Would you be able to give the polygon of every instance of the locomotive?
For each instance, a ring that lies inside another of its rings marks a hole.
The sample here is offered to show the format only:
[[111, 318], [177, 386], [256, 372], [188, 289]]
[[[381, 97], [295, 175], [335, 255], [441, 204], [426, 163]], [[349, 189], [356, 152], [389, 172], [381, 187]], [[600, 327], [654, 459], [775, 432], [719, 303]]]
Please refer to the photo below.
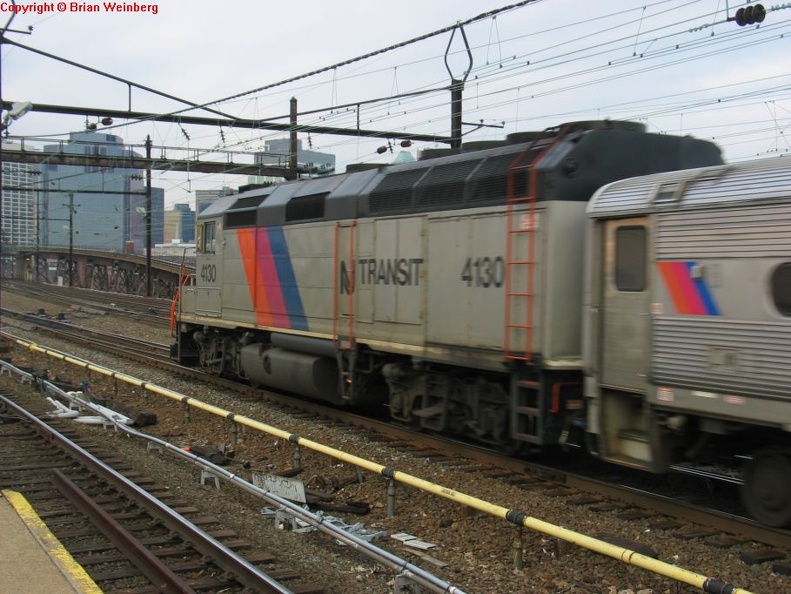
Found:
[[476, 143], [434, 158], [253, 189], [221, 198], [198, 216], [196, 273], [181, 287], [176, 305], [174, 357], [184, 364], [342, 406], [384, 405], [392, 419], [428, 430], [458, 434], [509, 452], [562, 445], [579, 437], [601, 459], [655, 473], [667, 473], [674, 465], [705, 460], [725, 444], [747, 459], [742, 492], [749, 511], [764, 524], [791, 524], [791, 408], [788, 401], [791, 276], [787, 228], [776, 222], [791, 213], [788, 197], [791, 169], [784, 164], [725, 165], [716, 144], [691, 137], [648, 133], [641, 123], [604, 120], [567, 123], [538, 133], [515, 133], [502, 142]]

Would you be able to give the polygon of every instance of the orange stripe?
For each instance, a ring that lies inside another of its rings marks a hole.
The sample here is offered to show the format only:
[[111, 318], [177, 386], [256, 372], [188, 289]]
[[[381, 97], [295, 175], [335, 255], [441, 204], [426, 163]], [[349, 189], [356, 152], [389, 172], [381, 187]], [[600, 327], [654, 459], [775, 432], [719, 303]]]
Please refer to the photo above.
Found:
[[685, 262], [670, 261], [668, 262], [657, 262], [657, 266], [661, 273], [676, 310], [678, 313], [688, 315], [705, 315], [706, 311], [698, 293], [693, 284], [691, 279]]
[[237, 237], [244, 267], [248, 286], [256, 317], [257, 323], [261, 325], [271, 325], [272, 321], [271, 310], [269, 306], [268, 298], [263, 286], [262, 279], [258, 273], [255, 229], [239, 229], [237, 232]]

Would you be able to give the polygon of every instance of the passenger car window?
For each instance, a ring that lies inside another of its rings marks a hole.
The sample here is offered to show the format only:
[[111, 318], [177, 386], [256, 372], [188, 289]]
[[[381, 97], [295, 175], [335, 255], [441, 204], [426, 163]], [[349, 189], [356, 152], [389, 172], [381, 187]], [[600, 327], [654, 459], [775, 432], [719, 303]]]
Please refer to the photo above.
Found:
[[770, 282], [772, 297], [775, 306], [783, 316], [791, 316], [791, 263], [782, 263], [773, 271]]
[[620, 291], [637, 292], [645, 290], [646, 270], [646, 229], [641, 226], [625, 226], [617, 229], [615, 239], [615, 286]]

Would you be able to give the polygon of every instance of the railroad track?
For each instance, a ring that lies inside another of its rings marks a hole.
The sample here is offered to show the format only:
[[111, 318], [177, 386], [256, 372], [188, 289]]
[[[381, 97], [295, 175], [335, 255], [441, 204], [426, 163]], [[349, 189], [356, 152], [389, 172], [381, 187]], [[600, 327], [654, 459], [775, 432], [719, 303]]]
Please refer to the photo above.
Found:
[[[394, 426], [286, 396], [266, 392], [174, 365], [169, 359], [135, 354], [123, 346], [114, 345], [113, 353], [145, 363], [147, 369], [154, 367], [221, 388], [223, 392], [233, 392], [246, 402], [261, 400], [282, 405], [307, 419], [315, 417], [323, 422], [329, 420], [347, 427], [349, 433], [363, 431], [373, 441], [382, 442], [413, 457], [448, 468], [461, 468], [486, 480], [493, 480], [528, 491], [539, 492], [571, 506], [590, 509], [609, 518], [615, 517], [624, 522], [624, 533], [629, 530], [628, 525], [636, 520], [650, 522], [650, 530], [655, 533], [666, 532], [678, 538], [703, 540], [712, 547], [727, 549], [729, 559], [735, 556], [747, 563], [771, 563], [777, 574], [788, 575], [791, 569], [782, 551], [791, 557], [791, 532], [767, 528], [743, 518], [648, 492], [639, 487], [625, 488], [612, 482], [583, 476], [528, 461], [511, 459], [469, 444], [460, 444], [440, 437], [415, 433], [407, 428]], [[598, 534], [600, 538], [638, 551], [645, 543], [625, 541], [612, 534]], [[82, 343], [94, 347], [95, 341], [83, 339]], [[756, 542], [764, 548], [756, 552]], [[58, 330], [46, 329], [55, 336]]]
[[[140, 352], [135, 346], [138, 341], [113, 334], [106, 336], [82, 336], [67, 324], [53, 321], [43, 328], [52, 335], [92, 346], [185, 377], [236, 393], [245, 400], [265, 400], [322, 420], [345, 424], [352, 431], [364, 431], [370, 439], [386, 443], [410, 455], [424, 459], [428, 462], [445, 465], [469, 466], [471, 471], [526, 490], [538, 489], [551, 495], [568, 499], [572, 505], [588, 506], [604, 513], [621, 514], [627, 519], [653, 517], [657, 519], [657, 529], [678, 530], [683, 525], [694, 524], [687, 533], [717, 540], [737, 534], [741, 540], [762, 543], [769, 547], [790, 547], [791, 531], [763, 526], [742, 515], [716, 509], [690, 500], [700, 497], [687, 494], [679, 498], [662, 492], [651, 492], [645, 485], [645, 475], [640, 473], [633, 479], [621, 469], [605, 466], [591, 472], [590, 462], [585, 463], [585, 470], [572, 470], [531, 460], [512, 458], [473, 444], [461, 442], [442, 436], [416, 432], [407, 427], [282, 394], [265, 391], [178, 365], [169, 358], [166, 345], [148, 345]], [[596, 477], [597, 472], [618, 473], [607, 480]], [[733, 477], [726, 475], [727, 483], [733, 483]]]
[[323, 587], [305, 582], [288, 587], [281, 582], [298, 580], [301, 576], [277, 566], [274, 554], [245, 551], [248, 546], [235, 532], [220, 529], [217, 519], [209, 517], [185, 519], [182, 514], [194, 514], [197, 510], [178, 503], [169, 492], [133, 472], [125, 475], [88, 451], [102, 451], [96, 444], [78, 445], [69, 439], [67, 430], [28, 411], [5, 396], [0, 396], [0, 404], [3, 408], [3, 421], [0, 425], [0, 487], [22, 493], [59, 540], [104, 592], [122, 591], [151, 592], [233, 591], [321, 593]]
[[170, 354], [170, 349], [169, 345], [139, 339], [116, 333], [110, 333], [89, 329], [56, 319], [52, 319], [42, 315], [26, 313], [0, 308], [0, 313], [4, 316], [70, 341], [81, 344], [90, 345], [118, 355], [125, 353], [129, 356], [134, 356], [148, 360], [167, 361]]
[[791, 547], [791, 531], [763, 526], [746, 517], [648, 491], [644, 487], [629, 485], [629, 479], [620, 475], [621, 482], [599, 479], [589, 475], [529, 460], [511, 458], [475, 445], [455, 441], [446, 437], [420, 433], [388, 423], [348, 414], [343, 411], [323, 410], [319, 407], [314, 414], [319, 417], [347, 423], [350, 428], [363, 428], [370, 432], [369, 438], [430, 463], [449, 468], [457, 468], [525, 490], [542, 492], [551, 497], [566, 500], [570, 505], [593, 508], [596, 512], [623, 516], [624, 520], [643, 518], [654, 518], [657, 529], [678, 531], [681, 536], [709, 538], [712, 542], [737, 535], [742, 542], [754, 541], [770, 547]]
[[166, 299], [104, 292], [72, 287], [62, 287], [37, 283], [3, 280], [3, 291], [11, 292], [35, 299], [41, 299], [51, 303], [62, 304], [70, 308], [86, 308], [90, 311], [94, 311], [109, 314], [119, 314], [137, 320], [165, 326], [169, 325], [171, 301]]

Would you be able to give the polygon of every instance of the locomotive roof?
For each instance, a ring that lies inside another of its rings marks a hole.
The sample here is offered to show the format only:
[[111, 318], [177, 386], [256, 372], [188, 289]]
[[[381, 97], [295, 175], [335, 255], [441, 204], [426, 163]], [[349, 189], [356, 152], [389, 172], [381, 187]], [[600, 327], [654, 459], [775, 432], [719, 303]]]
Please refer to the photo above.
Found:
[[[551, 135], [532, 134], [511, 136], [520, 142], [404, 164], [387, 166], [318, 178], [288, 182], [220, 199], [198, 218], [225, 216], [225, 228], [280, 225], [309, 221], [351, 219], [363, 217], [395, 215], [479, 207], [506, 203], [509, 169], [518, 157], [522, 163], [537, 160], [534, 166], [541, 176], [535, 193], [537, 200], [587, 201], [597, 188], [614, 179], [655, 171], [721, 163], [720, 151], [713, 143], [689, 138], [645, 133], [644, 126], [630, 122], [593, 121], [572, 123], [569, 132], [559, 140]], [[526, 170], [521, 170], [517, 182], [523, 190], [529, 182]]]
[[713, 207], [734, 203], [755, 203], [788, 200], [791, 195], [791, 159], [784, 157], [773, 157], [764, 159], [636, 177], [613, 182], [598, 190], [588, 205], [588, 215], [593, 218], [606, 218], [635, 215], [668, 210]]

